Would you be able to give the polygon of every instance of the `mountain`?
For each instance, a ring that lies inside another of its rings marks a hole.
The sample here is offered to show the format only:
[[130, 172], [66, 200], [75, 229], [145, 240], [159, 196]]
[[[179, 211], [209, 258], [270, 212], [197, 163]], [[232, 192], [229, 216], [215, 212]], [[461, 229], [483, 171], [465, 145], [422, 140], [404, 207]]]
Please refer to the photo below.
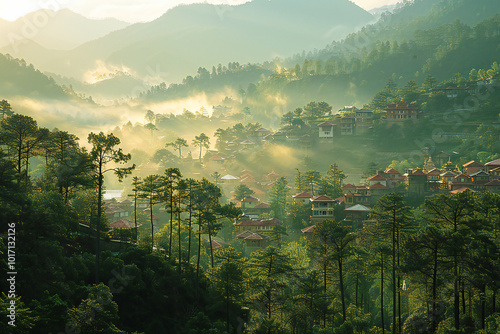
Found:
[[23, 60], [16, 59], [0, 54], [0, 85], [0, 89], [1, 99], [8, 97], [15, 96], [40, 97], [43, 98], [66, 99], [68, 97], [62, 88], [56, 84], [54, 80], [48, 77], [37, 70], [30, 64], [28, 64]]
[[36, 54], [23, 55], [23, 47], [2, 50], [33, 63], [40, 69], [68, 76], [81, 76], [89, 70], [95, 71], [96, 61], [103, 61], [108, 65], [117, 66], [144, 76], [160, 75], [168, 82], [178, 81], [187, 74], [195, 72], [200, 66], [207, 67], [232, 61], [243, 63], [261, 61], [279, 56], [286, 56], [304, 50], [320, 48], [333, 41], [341, 38], [372, 21], [371, 15], [348, 0], [255, 0], [238, 6], [201, 4], [183, 5], [171, 9], [155, 21], [136, 24], [80, 46], [68, 53], [54, 53], [52, 57], [37, 57]]
[[393, 5], [387, 5], [369, 10], [369, 13], [373, 15], [375, 17], [379, 17], [383, 14], [388, 12], [391, 13], [397, 8], [401, 6], [401, 4], [395, 4]]
[[[242, 87], [245, 91], [240, 93], [242, 100], [265, 101], [271, 97], [276, 97], [278, 110], [292, 110], [311, 101], [326, 101], [337, 109], [347, 105], [362, 105], [369, 102], [377, 92], [381, 91], [389, 78], [402, 88], [410, 79], [420, 85], [429, 74], [439, 82], [454, 77], [458, 71], [466, 78], [472, 69], [488, 69], [497, 59], [500, 42], [500, 2], [489, 0], [474, 1], [422, 0], [403, 6], [377, 23], [369, 25], [324, 49], [296, 55], [287, 59], [276, 59], [250, 68], [246, 65], [226, 71], [219, 71], [210, 77], [198, 75], [190, 80], [184, 80], [182, 85], [153, 87], [141, 98], [149, 102], [183, 97], [202, 92], [212, 93], [223, 91], [225, 87]], [[265, 74], [250, 85], [237, 82], [243, 73], [248, 78], [256, 78], [257, 68]], [[261, 121], [270, 115], [274, 106], [265, 111], [262, 105], [253, 108], [267, 113]]]
[[31, 13], [12, 22], [0, 20], [0, 47], [4, 47], [10, 44], [25, 40], [30, 40], [48, 49], [65, 50], [72, 49], [84, 43], [101, 37], [113, 31], [121, 29], [130, 24], [113, 19], [94, 20], [75, 13], [67, 9], [56, 11], [46, 9], [42, 9]]

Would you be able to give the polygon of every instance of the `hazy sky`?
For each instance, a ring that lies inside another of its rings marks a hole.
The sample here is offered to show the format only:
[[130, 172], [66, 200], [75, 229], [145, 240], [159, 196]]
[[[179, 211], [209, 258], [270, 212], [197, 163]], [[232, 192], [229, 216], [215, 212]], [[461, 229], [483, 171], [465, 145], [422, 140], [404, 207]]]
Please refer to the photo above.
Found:
[[[41, 8], [46, 8], [57, 10], [64, 8], [68, 8], [87, 17], [98, 18], [114, 17], [123, 21], [131, 22], [146, 21], [150, 21], [158, 17], [168, 9], [181, 3], [185, 3], [202, 2], [195, 0], [18, 0], [12, 1], [2, 0], [0, 3], [0, 17], [12, 21], [28, 13]], [[368, 10], [390, 4], [394, 4], [402, 0], [350, 0], [366, 10]], [[203, 2], [222, 4], [238, 4], [248, 2], [245, 0], [207, 0]]]

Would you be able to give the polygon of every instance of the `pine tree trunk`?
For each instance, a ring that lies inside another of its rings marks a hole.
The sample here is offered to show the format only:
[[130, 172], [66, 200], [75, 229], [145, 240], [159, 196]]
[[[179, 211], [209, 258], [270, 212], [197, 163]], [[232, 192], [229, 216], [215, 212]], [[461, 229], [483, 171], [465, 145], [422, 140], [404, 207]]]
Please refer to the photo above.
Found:
[[152, 199], [152, 195], [151, 193], [150, 200], [150, 215], [151, 233], [151, 243], [152, 249], [151, 247], [151, 252], [153, 252], [154, 248], [154, 231], [153, 214], [153, 206]]
[[199, 276], [200, 261], [201, 251], [201, 215], [201, 211], [198, 215], [198, 224], [199, 228], [198, 233], [198, 246], [197, 263], [197, 267], [196, 271], [197, 279]]
[[170, 181], [170, 190], [169, 188], [170, 196], [169, 200], [170, 204], [170, 221], [169, 240], [169, 253], [168, 251], [169, 257], [169, 261], [171, 261], [172, 257], [172, 249], [173, 229], [173, 181]]
[[384, 315], [384, 269], [383, 254], [381, 251], [381, 288], [380, 297], [381, 303], [380, 301], [381, 315], [381, 321], [382, 333], [385, 334]]
[[97, 285], [99, 282], [100, 260], [100, 230], [102, 210], [102, 187], [103, 183], [102, 166], [102, 161], [99, 161], [98, 182], [98, 209], [96, 227], [96, 267], [95, 280]]
[[344, 289], [343, 272], [343, 265], [341, 257], [338, 261], [339, 269], [339, 278], [341, 297], [342, 306], [343, 324], [346, 320], [346, 314], [345, 295]]

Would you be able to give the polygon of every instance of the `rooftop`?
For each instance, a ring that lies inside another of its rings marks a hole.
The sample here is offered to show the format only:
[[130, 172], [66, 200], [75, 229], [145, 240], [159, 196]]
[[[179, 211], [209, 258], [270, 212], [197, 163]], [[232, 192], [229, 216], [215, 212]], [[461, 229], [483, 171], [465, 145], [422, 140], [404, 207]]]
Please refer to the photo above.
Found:
[[379, 183], [377, 183], [371, 186], [368, 187], [371, 189], [388, 189], [388, 187], [383, 185]]
[[473, 161], [470, 161], [463, 165], [463, 167], [484, 167], [484, 165], [476, 161], [472, 160]]
[[500, 186], [500, 180], [496, 179], [494, 180], [493, 180], [485, 184], [485, 186]]
[[313, 233], [314, 231], [315, 225], [313, 225], [308, 227], [307, 227], [303, 229], [301, 229], [301, 232], [304, 233]]
[[486, 163], [485, 166], [500, 166], [500, 159], [497, 159]]
[[336, 124], [329, 122], [324, 122], [317, 125], [319, 127], [333, 126], [337, 125]]
[[244, 220], [238, 223], [233, 224], [236, 226], [274, 226], [281, 225], [282, 223], [279, 219], [275, 218], [270, 218], [272, 219], [249, 220]]
[[264, 240], [269, 239], [269, 236], [259, 233], [252, 233], [252, 234], [244, 238], [244, 240]]
[[[135, 223], [127, 220], [120, 220], [110, 223], [110, 226], [113, 230], [114, 228], [123, 229], [128, 229], [135, 228]], [[138, 227], [142, 225], [138, 223], [137, 226]]]
[[489, 176], [489, 174], [482, 170], [480, 170], [476, 172], [470, 174], [469, 176], [473, 177], [478, 176]]
[[393, 168], [391, 168], [384, 171], [386, 172], [383, 173], [390, 174], [402, 174]]
[[361, 204], [357, 204], [353, 206], [345, 209], [345, 211], [358, 212], [368, 212], [372, 210], [368, 207]]
[[314, 197], [313, 195], [307, 192], [302, 192], [292, 196], [292, 198], [310, 198]]
[[369, 181], [386, 181], [387, 179], [377, 174], [378, 175], [375, 175], [367, 179]]
[[316, 196], [310, 199], [311, 202], [335, 202], [335, 200], [325, 195], [318, 195], [320, 196]]

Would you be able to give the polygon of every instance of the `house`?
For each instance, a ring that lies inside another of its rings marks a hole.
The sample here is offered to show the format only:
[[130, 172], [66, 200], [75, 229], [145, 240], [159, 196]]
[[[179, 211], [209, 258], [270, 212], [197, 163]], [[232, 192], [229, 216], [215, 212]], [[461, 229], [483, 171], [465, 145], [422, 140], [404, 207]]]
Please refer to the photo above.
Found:
[[490, 181], [490, 174], [483, 171], [484, 170], [480, 170], [468, 175], [471, 178], [474, 185], [474, 189], [477, 190], [485, 190], [485, 184], [489, 183]]
[[414, 121], [421, 117], [422, 113], [415, 104], [409, 104], [405, 102], [401, 101], [401, 102], [393, 104], [388, 104], [386, 108], [386, 117], [388, 121], [393, 122], [401, 122], [407, 120], [412, 120]]
[[386, 184], [386, 186], [390, 188], [394, 188], [398, 186], [401, 182], [400, 175], [401, 177], [401, 173], [396, 170], [392, 168], [388, 169], [386, 169], [383, 174], [385, 175], [383, 176], [387, 179]]
[[270, 237], [264, 234], [260, 233], [256, 233], [248, 231], [244, 231], [235, 237], [244, 241], [247, 247], [254, 248], [263, 248], [267, 247], [270, 243]]
[[260, 199], [257, 198], [253, 196], [246, 196], [241, 202], [241, 207], [246, 209], [250, 209], [255, 207], [256, 206], [260, 203]]
[[226, 159], [221, 153], [217, 153], [209, 158], [209, 162], [219, 166], [224, 164], [224, 163]]
[[356, 133], [364, 133], [368, 132], [368, 131], [373, 124], [373, 111], [365, 109], [360, 109], [362, 110], [355, 110], [354, 113], [356, 128]]
[[472, 178], [467, 175], [463, 174], [460, 174], [456, 176], [449, 182], [448, 183], [448, 190], [452, 191], [455, 190], [466, 187], [469, 188], [473, 188]]
[[368, 192], [369, 189], [365, 186], [358, 186], [350, 184], [347, 184], [342, 187], [344, 194], [344, 198], [345, 206], [348, 207], [358, 204], [371, 205], [371, 196]]
[[486, 169], [486, 172], [490, 172], [490, 171], [500, 167], [500, 159], [497, 159], [486, 163], [485, 165]]
[[269, 233], [273, 231], [275, 226], [282, 225], [282, 222], [278, 219], [273, 218], [269, 219], [249, 220], [243, 220], [239, 222], [235, 222], [233, 225], [235, 226], [235, 232], [239, 234], [240, 233], [246, 231], [257, 233]]
[[332, 138], [336, 135], [337, 129], [337, 124], [330, 122], [324, 122], [317, 125], [319, 129], [319, 138]]
[[361, 204], [357, 204], [353, 206], [345, 209], [346, 216], [345, 221], [350, 223], [353, 228], [361, 228], [362, 226], [362, 222], [368, 219], [369, 213], [371, 210], [370, 208]]
[[427, 181], [428, 189], [434, 191], [436, 191], [440, 189], [441, 181], [441, 170], [435, 168], [427, 172]]
[[250, 216], [253, 216], [258, 217], [265, 213], [269, 213], [271, 211], [270, 206], [269, 204], [260, 202], [262, 203], [260, 203], [256, 205], [251, 208], [246, 208], [244, 212]]
[[304, 235], [304, 239], [307, 240], [311, 240], [313, 238], [315, 225], [314, 225], [301, 229], [301, 231]]
[[237, 185], [239, 181], [239, 178], [235, 176], [228, 174], [223, 176], [219, 179], [225, 184], [230, 185]]
[[[136, 230], [136, 228], [135, 223], [127, 220], [118, 220], [109, 224], [110, 226], [110, 231], [109, 231], [112, 238], [123, 240], [132, 239], [130, 238], [135, 238]], [[141, 226], [142, 224], [137, 223], [137, 228]]]
[[325, 195], [321, 195], [310, 198], [310, 202], [312, 203], [312, 211], [311, 222], [316, 222], [325, 220], [330, 219], [334, 219], [334, 206], [336, 202], [335, 200]]
[[485, 184], [485, 186], [486, 190], [492, 192], [496, 193], [500, 193], [500, 181], [499, 179], [495, 179]]
[[380, 183], [378, 183], [368, 186], [369, 191], [371, 198], [370, 197], [370, 202], [374, 204], [379, 199], [390, 191], [390, 189], [386, 186]]
[[440, 175], [441, 179], [441, 182], [444, 184], [448, 184], [448, 183], [453, 181], [453, 179], [458, 175], [452, 172], [448, 171], [448, 172], [443, 173]]
[[[117, 220], [119, 221], [115, 221], [109, 224], [111, 229], [131, 229], [135, 228], [135, 223], [127, 220]], [[139, 227], [143, 225], [137, 222], [137, 227]]]
[[489, 171], [490, 177], [492, 179], [500, 179], [500, 167], [493, 169]]
[[128, 209], [125, 209], [118, 205], [114, 204], [113, 204], [106, 205], [105, 215], [111, 220], [115, 220], [113, 219], [128, 217], [129, 213]]
[[427, 179], [427, 175], [420, 170], [418, 169], [408, 169], [406, 174], [407, 174], [408, 193], [418, 196], [424, 196], [424, 194], [426, 190]]
[[310, 203], [310, 199], [314, 197], [313, 195], [307, 192], [302, 192], [292, 196], [294, 204], [295, 203], [308, 204]]
[[345, 116], [340, 119], [340, 134], [344, 136], [345, 135], [353, 135], [355, 132], [355, 126], [356, 126], [354, 117], [346, 116]]
[[263, 180], [267, 182], [274, 182], [280, 178], [280, 175], [273, 170], [270, 173], [263, 176]]
[[247, 174], [240, 176], [239, 184], [244, 184], [248, 186], [249, 187], [254, 187], [257, 183], [255, 179], [252, 175], [245, 175]]
[[482, 164], [476, 161], [473, 160], [463, 165], [464, 173], [468, 175], [472, 174], [485, 168], [486, 167]]
[[253, 135], [259, 139], [261, 139], [261, 140], [265, 137], [271, 133], [268, 129], [262, 128], [258, 129], [253, 131]]
[[383, 185], [386, 186], [387, 186], [387, 180], [386, 178], [381, 176], [382, 175], [377, 174], [377, 175], [371, 177], [367, 179], [367, 181], [370, 186], [378, 183]]

